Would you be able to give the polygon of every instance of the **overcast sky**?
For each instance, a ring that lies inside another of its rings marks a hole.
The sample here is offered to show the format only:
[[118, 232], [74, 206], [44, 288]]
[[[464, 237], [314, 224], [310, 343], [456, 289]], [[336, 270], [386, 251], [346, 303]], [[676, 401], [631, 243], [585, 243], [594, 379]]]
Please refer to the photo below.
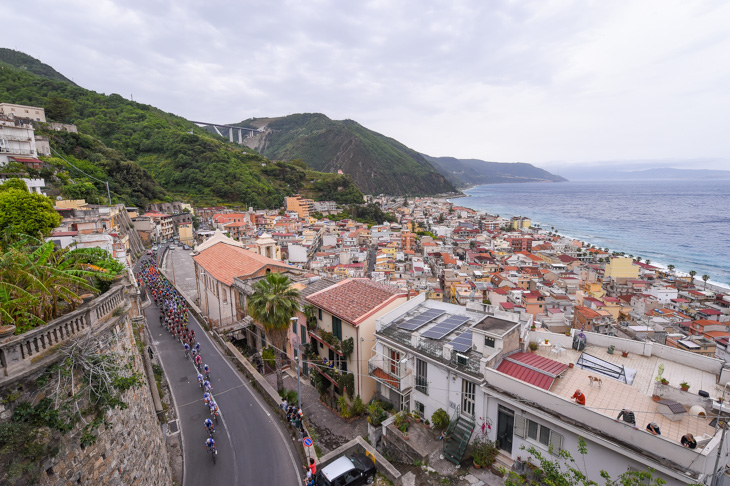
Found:
[[39, 58], [82, 86], [99, 92], [119, 94], [195, 120], [229, 123], [252, 117], [278, 116], [301, 112], [321, 112], [334, 119], [349, 118], [429, 155], [504, 161], [529, 161], [546, 168], [584, 161], [671, 160], [674, 166], [730, 168], [730, 1], [640, 1], [409, 1], [143, 0], [27, 0], [0, 2], [4, 30], [2, 44]]

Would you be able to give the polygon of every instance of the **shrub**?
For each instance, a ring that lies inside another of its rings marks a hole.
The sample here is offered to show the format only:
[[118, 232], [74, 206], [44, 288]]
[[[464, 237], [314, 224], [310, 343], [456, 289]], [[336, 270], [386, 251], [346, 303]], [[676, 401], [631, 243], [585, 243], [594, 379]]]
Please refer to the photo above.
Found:
[[376, 426], [380, 426], [389, 416], [387, 412], [380, 406], [376, 403], [372, 403], [368, 408], [368, 421], [371, 425]]
[[536, 351], [538, 348], [538, 343], [534, 341], [531, 341], [528, 346], [531, 351]]
[[353, 414], [357, 416], [361, 416], [365, 414], [367, 410], [367, 408], [364, 404], [360, 396], [358, 394], [354, 400], [351, 407]]
[[433, 425], [434, 429], [443, 429], [447, 428], [450, 422], [449, 416], [441, 407], [432, 414], [431, 421]]
[[265, 364], [266, 364], [271, 368], [275, 367], [275, 350], [271, 347], [266, 347], [262, 352], [262, 358]]

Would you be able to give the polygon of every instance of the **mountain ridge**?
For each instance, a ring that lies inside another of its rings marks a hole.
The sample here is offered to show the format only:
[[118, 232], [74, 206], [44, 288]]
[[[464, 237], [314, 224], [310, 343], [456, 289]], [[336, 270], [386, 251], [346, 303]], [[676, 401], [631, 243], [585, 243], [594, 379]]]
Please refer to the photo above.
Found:
[[510, 163], [485, 161], [480, 159], [460, 159], [453, 157], [434, 157], [424, 154], [425, 158], [429, 161], [457, 187], [462, 189], [476, 185], [486, 184], [505, 183], [552, 182], [564, 182], [568, 180], [525, 162]]

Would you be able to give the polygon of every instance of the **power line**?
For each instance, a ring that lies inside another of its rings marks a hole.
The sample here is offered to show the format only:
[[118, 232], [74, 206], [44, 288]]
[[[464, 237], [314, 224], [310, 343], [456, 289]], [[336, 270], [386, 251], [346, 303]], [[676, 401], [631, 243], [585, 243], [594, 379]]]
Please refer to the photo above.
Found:
[[111, 199], [108, 181], [103, 181], [89, 174], [72, 164], [59, 153], [51, 147], [51, 151], [55, 153], [59, 157], [72, 167], [76, 169], [83, 174], [92, 179], [105, 184], [107, 190], [109, 203], [111, 207]]

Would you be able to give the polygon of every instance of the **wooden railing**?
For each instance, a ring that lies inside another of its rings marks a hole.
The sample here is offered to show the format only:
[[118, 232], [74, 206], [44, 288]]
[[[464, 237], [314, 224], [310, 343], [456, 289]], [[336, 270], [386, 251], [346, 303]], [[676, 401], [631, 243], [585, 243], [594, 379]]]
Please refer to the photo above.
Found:
[[22, 334], [6, 338], [0, 342], [0, 380], [22, 373], [43, 355], [50, 352], [58, 346], [88, 330], [92, 330], [108, 319], [116, 309], [124, 304], [124, 284], [117, 284], [105, 293], [74, 311], [51, 321], [44, 325]]

